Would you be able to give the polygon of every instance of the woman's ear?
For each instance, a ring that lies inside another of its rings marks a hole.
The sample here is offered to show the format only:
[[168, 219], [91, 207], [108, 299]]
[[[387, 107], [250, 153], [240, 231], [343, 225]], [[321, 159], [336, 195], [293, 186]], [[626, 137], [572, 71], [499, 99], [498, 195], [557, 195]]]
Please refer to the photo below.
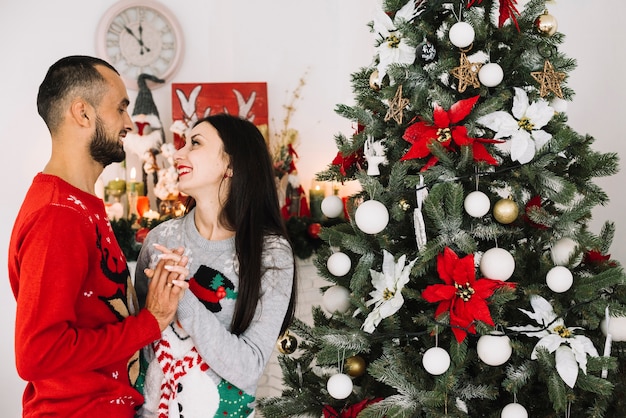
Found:
[[232, 168], [228, 167], [224, 175], [224, 178], [231, 178], [233, 176], [233, 172]]

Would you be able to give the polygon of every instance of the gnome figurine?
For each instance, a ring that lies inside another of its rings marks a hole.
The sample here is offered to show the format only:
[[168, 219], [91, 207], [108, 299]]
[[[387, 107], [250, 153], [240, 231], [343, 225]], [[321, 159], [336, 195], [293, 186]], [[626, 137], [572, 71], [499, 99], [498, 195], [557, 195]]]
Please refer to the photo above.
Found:
[[164, 83], [164, 80], [158, 78], [152, 75], [143, 73], [138, 76], [138, 93], [131, 118], [135, 125], [135, 129], [127, 134], [124, 141], [125, 152], [137, 155], [144, 166], [142, 178], [144, 185], [144, 190], [147, 190], [147, 174], [152, 172], [155, 185], [157, 181], [157, 166], [156, 157], [160, 152], [160, 147], [164, 143], [165, 139], [163, 127], [155, 104], [150, 90], [147, 85], [147, 80], [157, 83]]

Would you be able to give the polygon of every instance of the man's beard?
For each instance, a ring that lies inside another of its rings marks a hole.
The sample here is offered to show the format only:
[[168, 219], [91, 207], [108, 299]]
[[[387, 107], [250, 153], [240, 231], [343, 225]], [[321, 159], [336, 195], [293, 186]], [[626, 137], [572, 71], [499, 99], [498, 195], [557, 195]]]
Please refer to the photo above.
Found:
[[107, 133], [105, 129], [104, 124], [98, 116], [96, 120], [95, 132], [90, 143], [90, 154], [93, 159], [104, 167], [105, 167], [114, 162], [122, 162], [125, 158], [124, 146], [119, 144], [118, 136], [114, 137], [107, 137]]

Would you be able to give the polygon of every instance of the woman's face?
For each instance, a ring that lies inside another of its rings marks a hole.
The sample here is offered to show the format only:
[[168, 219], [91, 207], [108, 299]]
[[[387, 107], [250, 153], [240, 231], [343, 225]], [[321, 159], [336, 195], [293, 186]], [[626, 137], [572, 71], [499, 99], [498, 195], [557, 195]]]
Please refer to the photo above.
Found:
[[193, 128], [190, 135], [186, 140], [185, 146], [177, 151], [174, 156], [179, 178], [179, 190], [197, 200], [206, 197], [217, 197], [217, 193], [221, 190], [226, 191], [223, 183], [231, 177], [232, 171], [229, 167], [229, 157], [223, 150], [223, 143], [216, 130], [209, 122], [203, 122]]

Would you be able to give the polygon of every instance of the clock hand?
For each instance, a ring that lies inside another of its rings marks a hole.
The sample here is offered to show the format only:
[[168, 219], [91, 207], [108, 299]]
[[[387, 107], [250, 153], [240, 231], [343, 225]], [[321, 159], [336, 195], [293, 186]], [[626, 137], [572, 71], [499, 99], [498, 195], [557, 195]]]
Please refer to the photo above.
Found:
[[[125, 30], [134, 38], [136, 39], [139, 44], [141, 48], [140, 50], [140, 54], [143, 55], [145, 49], [146, 52], [150, 52], [150, 49], [146, 46], [144, 44], [143, 40], [139, 37], [137, 37], [133, 31], [128, 27], [124, 25]], [[140, 35], [141, 37], [142, 30], [141, 25], [139, 27]]]
[[139, 32], [139, 42], [143, 49], [144, 47], [146, 51], [146, 52], [150, 53], [150, 48], [149, 48], [143, 43], [143, 39], [142, 35], [143, 29], [141, 23], [140, 23], [138, 28]]

